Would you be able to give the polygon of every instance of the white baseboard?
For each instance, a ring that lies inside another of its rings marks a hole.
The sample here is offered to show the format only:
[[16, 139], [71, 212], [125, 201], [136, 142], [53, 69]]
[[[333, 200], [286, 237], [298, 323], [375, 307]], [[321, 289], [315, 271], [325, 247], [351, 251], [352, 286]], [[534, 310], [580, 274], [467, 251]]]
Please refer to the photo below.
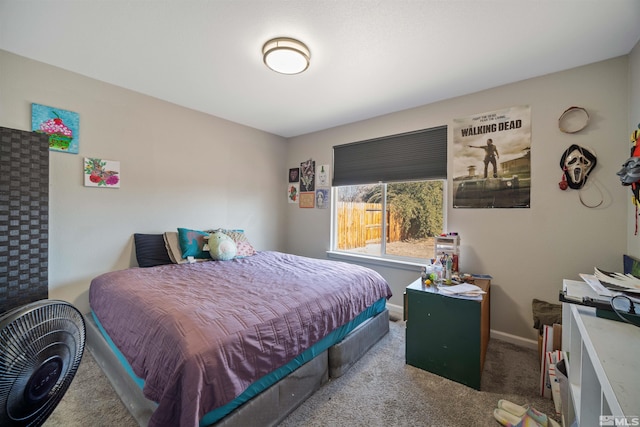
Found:
[[389, 304], [388, 301], [386, 305], [389, 311], [390, 315], [401, 320], [403, 320], [404, 316], [404, 308], [401, 306], [393, 304]]
[[509, 342], [516, 345], [537, 350], [538, 349], [538, 345], [537, 341], [530, 339], [517, 336], [503, 332], [492, 330], [490, 332], [490, 337], [504, 341]]

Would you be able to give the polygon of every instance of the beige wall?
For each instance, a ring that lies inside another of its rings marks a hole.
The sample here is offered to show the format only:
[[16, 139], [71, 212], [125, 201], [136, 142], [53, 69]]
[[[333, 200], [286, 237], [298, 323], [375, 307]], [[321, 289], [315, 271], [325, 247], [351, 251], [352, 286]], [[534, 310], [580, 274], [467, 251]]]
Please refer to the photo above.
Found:
[[[74, 111], [80, 114], [80, 146], [78, 155], [56, 152], [50, 154], [50, 194], [49, 279], [50, 297], [71, 301], [84, 311], [88, 310], [87, 290], [91, 279], [102, 272], [136, 266], [132, 245], [132, 233], [158, 233], [182, 227], [193, 228], [223, 227], [243, 228], [258, 250], [284, 250], [285, 176], [286, 142], [283, 138], [168, 103], [5, 52], [0, 50], [0, 126], [31, 131], [31, 102]], [[100, 189], [83, 187], [83, 160], [85, 156], [121, 161], [121, 189]]]
[[[593, 273], [594, 266], [620, 271], [627, 242], [627, 211], [628, 189], [622, 187], [616, 174], [628, 154], [628, 56], [614, 59], [400, 112], [291, 139], [288, 154], [288, 168], [312, 157], [318, 164], [331, 163], [333, 145], [447, 124], [451, 133], [452, 119], [514, 106], [530, 105], [532, 117], [532, 174], [531, 209], [453, 209], [451, 191], [448, 198], [448, 231], [458, 231], [461, 236], [461, 270], [493, 275], [491, 295], [491, 327], [495, 335], [510, 339], [535, 339], [531, 307], [533, 298], [557, 302], [563, 278], [579, 279], [578, 273]], [[329, 248], [330, 210], [308, 210], [289, 205], [287, 209], [288, 222], [287, 251], [315, 257], [325, 257]], [[589, 201], [598, 200], [600, 190], [604, 199], [602, 206], [592, 209], [582, 206], [576, 190], [560, 191], [558, 186], [561, 176], [559, 161], [563, 151], [573, 143], [593, 148], [599, 163], [590, 178], [591, 186], [585, 197]], [[591, 115], [590, 125], [578, 134], [564, 134], [558, 130], [558, 118], [565, 109], [574, 105], [585, 107]], [[417, 277], [417, 271], [374, 266], [391, 283], [394, 293], [391, 303], [401, 307], [403, 288]]]
[[[70, 300], [86, 311], [88, 283], [96, 274], [133, 265], [132, 234], [136, 232], [156, 233], [182, 226], [197, 228], [217, 226], [243, 228], [259, 250], [275, 249], [324, 259], [329, 248], [330, 210], [302, 209], [287, 203], [284, 194], [286, 170], [311, 157], [319, 164], [330, 164], [332, 145], [451, 123], [454, 118], [520, 105], [532, 106], [532, 205], [530, 209], [453, 209], [448, 198], [448, 229], [462, 234], [461, 269], [493, 275], [491, 326], [495, 334], [508, 338], [533, 339], [531, 298], [557, 301], [562, 278], [578, 278], [578, 272], [592, 272], [594, 265], [619, 271], [624, 251], [638, 255], [640, 243], [629, 231], [633, 217], [628, 189], [621, 186], [615, 173], [628, 155], [629, 121], [640, 115], [638, 100], [638, 46], [631, 55], [533, 79], [373, 119], [286, 140], [282, 138], [0, 51], [0, 126], [30, 130], [30, 104], [34, 102], [80, 112], [80, 155], [51, 152], [50, 217], [50, 297]], [[586, 197], [598, 198], [594, 188], [602, 189], [604, 204], [591, 210], [581, 205], [576, 190], [560, 191], [557, 185], [561, 175], [558, 163], [562, 152], [573, 142], [593, 148], [598, 156], [598, 166], [590, 179], [595, 185]], [[86, 156], [121, 161], [122, 186], [119, 190], [82, 187], [82, 158]], [[557, 117], [570, 105], [584, 106], [591, 115], [590, 127], [575, 135], [562, 134], [557, 127]], [[373, 266], [389, 280], [395, 293], [391, 303], [401, 308], [403, 288], [416, 277], [416, 270]], [[629, 101], [630, 86], [636, 99]]]

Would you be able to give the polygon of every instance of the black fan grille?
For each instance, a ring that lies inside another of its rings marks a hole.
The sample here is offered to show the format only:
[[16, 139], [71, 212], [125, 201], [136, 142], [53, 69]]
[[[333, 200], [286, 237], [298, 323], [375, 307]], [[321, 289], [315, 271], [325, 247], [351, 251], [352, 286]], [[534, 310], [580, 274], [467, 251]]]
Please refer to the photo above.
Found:
[[84, 319], [77, 309], [64, 301], [43, 300], [33, 303], [6, 313], [0, 320], [0, 347], [3, 351], [0, 357], [0, 426], [39, 426], [45, 421], [60, 401], [67, 390], [80, 364], [86, 339]]

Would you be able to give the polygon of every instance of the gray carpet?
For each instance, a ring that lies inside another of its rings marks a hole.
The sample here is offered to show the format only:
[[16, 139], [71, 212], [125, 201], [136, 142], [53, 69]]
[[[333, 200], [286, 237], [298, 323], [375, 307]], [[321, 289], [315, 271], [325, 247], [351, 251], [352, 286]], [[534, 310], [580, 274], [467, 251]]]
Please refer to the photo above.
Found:
[[[465, 426], [500, 426], [491, 415], [499, 399], [507, 399], [520, 404], [528, 403], [550, 415], [553, 411], [553, 401], [538, 397], [539, 366], [537, 352], [495, 339], [490, 341], [485, 363], [480, 392], [405, 364], [405, 325], [403, 321], [390, 322], [390, 332], [342, 377], [330, 381], [281, 423], [282, 427], [306, 426], [422, 426], [452, 427]], [[133, 427], [137, 425], [115, 393], [88, 350], [84, 356], [78, 372], [62, 401], [44, 425], [45, 427], [108, 426]]]

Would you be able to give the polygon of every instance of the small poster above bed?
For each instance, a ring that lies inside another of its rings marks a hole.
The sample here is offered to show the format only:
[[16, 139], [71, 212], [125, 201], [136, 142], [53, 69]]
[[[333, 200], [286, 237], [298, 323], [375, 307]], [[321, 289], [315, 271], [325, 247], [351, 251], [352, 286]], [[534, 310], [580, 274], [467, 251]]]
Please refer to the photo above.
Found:
[[118, 161], [107, 160], [96, 158], [84, 158], [84, 185], [88, 187], [116, 188], [120, 188], [120, 162]]

